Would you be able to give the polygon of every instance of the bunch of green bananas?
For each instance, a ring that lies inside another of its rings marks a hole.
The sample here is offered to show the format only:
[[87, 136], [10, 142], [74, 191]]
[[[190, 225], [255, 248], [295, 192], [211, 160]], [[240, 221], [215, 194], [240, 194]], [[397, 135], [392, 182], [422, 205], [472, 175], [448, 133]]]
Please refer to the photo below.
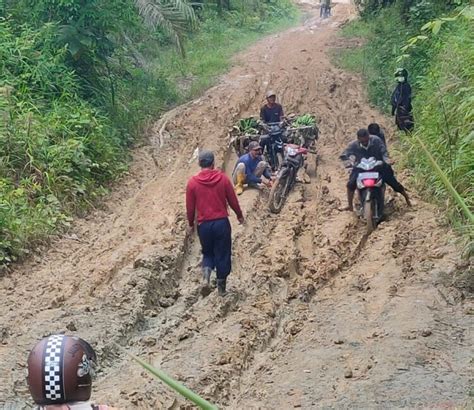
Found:
[[258, 132], [258, 122], [255, 118], [252, 117], [248, 118], [240, 119], [238, 123], [238, 127], [241, 132], [247, 134], [254, 134]]
[[292, 125], [295, 127], [310, 126], [315, 126], [316, 124], [316, 120], [314, 116], [310, 114], [303, 114], [305, 115], [298, 116], [294, 121]]

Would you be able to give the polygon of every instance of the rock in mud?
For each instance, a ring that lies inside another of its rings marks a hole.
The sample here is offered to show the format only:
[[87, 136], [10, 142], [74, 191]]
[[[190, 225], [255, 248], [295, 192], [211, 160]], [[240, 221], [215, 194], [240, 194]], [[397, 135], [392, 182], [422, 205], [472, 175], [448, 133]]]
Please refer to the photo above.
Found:
[[141, 343], [142, 345], [152, 347], [150, 346], [155, 346], [157, 342], [157, 339], [154, 337], [150, 336], [146, 336], [141, 339]]
[[0, 343], [3, 344], [7, 344], [7, 341], [10, 335], [9, 329], [7, 328], [1, 328], [0, 331]]
[[344, 377], [347, 379], [349, 379], [353, 377], [353, 373], [351, 369], [346, 369], [344, 373]]
[[73, 332], [77, 331], [77, 328], [74, 322], [72, 321], [70, 321], [66, 326], [66, 327], [69, 331]]
[[432, 335], [432, 331], [429, 329], [423, 329], [421, 332], [421, 336], [426, 337], [430, 336]]

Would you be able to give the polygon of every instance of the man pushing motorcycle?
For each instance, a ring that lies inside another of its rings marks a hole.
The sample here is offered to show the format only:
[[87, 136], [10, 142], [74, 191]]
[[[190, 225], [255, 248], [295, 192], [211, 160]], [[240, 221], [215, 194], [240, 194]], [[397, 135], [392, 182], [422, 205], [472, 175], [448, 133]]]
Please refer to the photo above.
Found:
[[340, 157], [341, 160], [347, 162], [347, 166], [352, 168], [347, 186], [347, 195], [348, 205], [346, 210], [353, 211], [353, 200], [355, 191], [357, 187], [357, 177], [360, 171], [355, 165], [359, 163], [362, 158], [369, 158], [373, 157], [377, 160], [384, 162], [379, 171], [384, 182], [391, 186], [394, 191], [400, 193], [405, 199], [408, 206], [411, 206], [411, 202], [403, 185], [399, 183], [395, 177], [393, 169], [391, 166], [392, 162], [389, 158], [386, 146], [380, 138], [374, 135], [370, 135], [367, 129], [359, 129], [357, 133], [357, 140], [350, 143]]

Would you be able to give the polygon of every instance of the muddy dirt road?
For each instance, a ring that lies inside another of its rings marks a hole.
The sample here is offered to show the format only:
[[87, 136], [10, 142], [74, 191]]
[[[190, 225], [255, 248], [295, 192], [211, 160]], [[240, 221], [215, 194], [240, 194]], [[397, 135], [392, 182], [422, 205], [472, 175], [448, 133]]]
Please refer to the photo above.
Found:
[[[24, 365], [28, 351], [38, 338], [57, 331], [81, 335], [98, 348], [101, 367], [93, 398], [126, 409], [186, 408], [190, 406], [118, 353], [114, 341], [157, 365], [223, 408], [387, 408], [414, 407], [447, 408], [468, 403], [472, 353], [472, 302], [467, 292], [451, 285], [456, 272], [470, 269], [461, 259], [454, 235], [436, 223], [438, 210], [416, 199], [414, 208], [408, 210], [401, 199], [389, 193], [389, 218], [365, 241], [360, 223], [350, 214], [339, 210], [344, 204], [346, 174], [336, 158], [358, 128], [375, 120], [393, 132], [389, 121], [368, 106], [359, 79], [332, 66], [328, 53], [346, 45], [335, 37], [339, 26], [353, 14], [348, 4], [336, 4], [333, 18], [322, 23], [311, 1], [304, 2], [305, 24], [265, 39], [239, 56], [232, 70], [200, 98], [170, 112], [155, 125], [149, 142], [138, 150], [130, 174], [100, 210], [77, 222], [69, 234], [0, 279], [1, 308], [0, 327], [0, 402], [20, 409], [28, 399]], [[268, 88], [276, 89], [287, 112], [314, 112], [321, 121], [320, 165], [310, 184], [299, 184], [279, 217], [268, 213], [264, 194], [247, 190], [240, 199], [248, 222], [239, 227], [233, 218], [235, 264], [226, 298], [199, 296], [199, 247], [196, 238], [185, 238], [184, 189], [187, 178], [197, 170], [193, 154], [198, 146], [216, 150], [219, 165], [230, 172], [236, 158], [228, 148], [228, 129], [237, 118], [256, 113]]]

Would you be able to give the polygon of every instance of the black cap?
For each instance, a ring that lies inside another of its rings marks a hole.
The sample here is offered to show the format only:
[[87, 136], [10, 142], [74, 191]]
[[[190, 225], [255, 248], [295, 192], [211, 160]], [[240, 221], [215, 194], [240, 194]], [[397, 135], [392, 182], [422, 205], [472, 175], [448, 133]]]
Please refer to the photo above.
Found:
[[206, 168], [211, 167], [214, 163], [214, 155], [212, 151], [207, 150], [203, 150], [199, 152], [199, 157], [198, 155], [199, 160], [199, 164], [201, 168]]

